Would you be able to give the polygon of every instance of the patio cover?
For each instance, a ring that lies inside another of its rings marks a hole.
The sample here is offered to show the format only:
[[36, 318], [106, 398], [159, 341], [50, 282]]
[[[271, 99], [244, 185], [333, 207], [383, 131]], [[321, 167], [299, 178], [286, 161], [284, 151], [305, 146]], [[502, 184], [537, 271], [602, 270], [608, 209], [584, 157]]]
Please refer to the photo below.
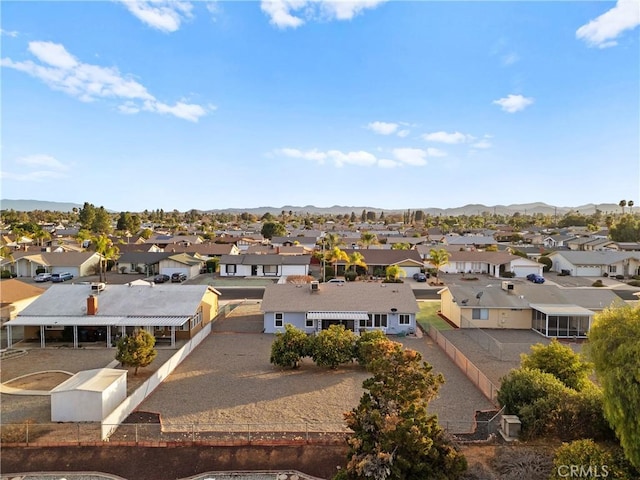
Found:
[[306, 318], [310, 320], [364, 320], [368, 319], [368, 314], [365, 312], [356, 312], [352, 311], [348, 312], [334, 311], [314, 311], [307, 313]]
[[580, 306], [568, 304], [530, 304], [531, 308], [539, 311], [547, 315], [568, 316], [593, 316], [595, 312]]
[[53, 316], [49, 317], [37, 316], [20, 316], [15, 319], [8, 322], [4, 325], [13, 326], [39, 326], [43, 325], [50, 326], [54, 325], [59, 326], [72, 326], [76, 325], [87, 326], [139, 326], [143, 327], [150, 326], [173, 326], [177, 327], [181, 326], [191, 318], [187, 316], [159, 317], [131, 317], [109, 316], [86, 316], [82, 317], [62, 316]]

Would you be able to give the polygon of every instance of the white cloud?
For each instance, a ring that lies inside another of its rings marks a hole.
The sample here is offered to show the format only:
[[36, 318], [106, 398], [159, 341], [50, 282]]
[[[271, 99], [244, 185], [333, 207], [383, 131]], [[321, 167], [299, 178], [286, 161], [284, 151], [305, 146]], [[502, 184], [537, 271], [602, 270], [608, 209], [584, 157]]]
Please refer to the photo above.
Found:
[[394, 168], [402, 166], [402, 164], [394, 160], [386, 159], [379, 159], [378, 162], [378, 166], [381, 168]]
[[473, 148], [480, 149], [487, 149], [492, 147], [492, 146], [491, 142], [486, 139], [483, 139], [471, 145]]
[[168, 33], [177, 31], [180, 28], [182, 21], [192, 18], [191, 12], [193, 7], [189, 1], [173, 0], [119, 0], [131, 13], [144, 23], [153, 28]]
[[15, 38], [17, 37], [19, 33], [16, 31], [10, 31], [2, 29], [0, 29], [0, 34], [6, 36], [13, 37], [11, 38]]
[[360, 13], [367, 9], [372, 9], [383, 3], [387, 0], [293, 0], [261, 0], [261, 10], [269, 16], [271, 24], [281, 29], [290, 28], [296, 28], [311, 20], [318, 18], [325, 20], [350, 20]]
[[458, 132], [450, 133], [442, 131], [437, 132], [422, 134], [422, 138], [427, 141], [433, 142], [437, 142], [449, 144], [453, 144], [464, 143], [473, 140], [472, 136]]
[[504, 66], [508, 66], [513, 64], [517, 62], [520, 58], [518, 54], [514, 52], [512, 52], [502, 56], [501, 61]]
[[576, 32], [576, 37], [581, 40], [585, 41], [589, 46], [603, 48], [611, 47], [617, 45], [616, 38], [621, 35], [624, 31], [633, 29], [640, 25], [640, 2], [637, 0], [618, 0], [617, 5], [587, 24], [580, 27]]
[[63, 171], [68, 169], [69, 167], [65, 165], [52, 156], [45, 154], [36, 154], [28, 156], [19, 158], [16, 161], [16, 163], [29, 167], [46, 167], [50, 169]]
[[396, 159], [400, 162], [408, 165], [417, 166], [422, 166], [427, 164], [427, 151], [421, 149], [411, 148], [397, 148], [392, 150], [392, 153]]
[[397, 132], [397, 136], [403, 138], [407, 137], [410, 133], [410, 130], [405, 129]]
[[315, 161], [322, 164], [327, 157], [327, 154], [323, 152], [320, 152], [316, 149], [311, 150], [304, 152], [300, 150], [291, 148], [284, 148], [277, 151], [276, 153], [280, 153], [288, 157], [292, 158], [296, 158]]
[[51, 155], [43, 154], [35, 154], [16, 159], [15, 163], [20, 167], [21, 173], [13, 173], [4, 171], [0, 172], [0, 176], [4, 179], [19, 181], [27, 181], [38, 182], [50, 179], [64, 178], [68, 176], [69, 166], [61, 162]]
[[328, 152], [328, 156], [333, 160], [336, 166], [341, 167], [347, 164], [351, 164], [361, 166], [371, 166], [377, 163], [376, 157], [371, 153], [364, 151], [360, 151], [344, 153], [337, 150], [332, 150]]
[[429, 157], [443, 157], [447, 156], [447, 153], [439, 149], [430, 147], [426, 149], [426, 152]]
[[525, 97], [521, 95], [517, 95], [509, 94], [508, 96], [494, 101], [491, 103], [501, 106], [502, 110], [510, 113], [514, 113], [523, 110], [530, 105], [534, 103], [534, 99]]
[[374, 121], [376, 122], [369, 123], [366, 128], [378, 134], [383, 135], [388, 135], [392, 134], [397, 131], [399, 125], [396, 123], [391, 123], [378, 121]]
[[159, 101], [141, 84], [135, 80], [122, 76], [116, 68], [83, 63], [67, 51], [63, 45], [47, 42], [29, 42], [29, 50], [41, 63], [36, 63], [30, 60], [19, 62], [15, 62], [9, 58], [1, 58], [0, 65], [26, 73], [41, 80], [52, 89], [62, 91], [84, 102], [89, 102], [101, 99], [113, 99], [123, 101], [117, 108], [121, 113], [132, 114], [142, 110], [163, 114], [170, 114], [183, 119], [195, 122], [207, 113], [207, 109], [199, 105], [179, 101], [173, 106]]

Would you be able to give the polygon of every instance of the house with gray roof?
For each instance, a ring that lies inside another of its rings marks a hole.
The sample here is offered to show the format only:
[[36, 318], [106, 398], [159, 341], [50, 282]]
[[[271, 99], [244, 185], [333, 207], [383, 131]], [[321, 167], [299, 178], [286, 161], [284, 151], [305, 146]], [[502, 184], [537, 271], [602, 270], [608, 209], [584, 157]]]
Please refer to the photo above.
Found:
[[566, 272], [573, 276], [591, 276], [593, 277], [622, 275], [627, 276], [640, 275], [640, 252], [634, 251], [623, 252], [611, 251], [557, 251], [547, 255], [552, 261], [552, 270], [556, 272]]
[[[391, 265], [397, 265], [405, 271], [407, 277], [412, 277], [414, 273], [418, 273], [424, 268], [424, 263], [419, 253], [415, 250], [407, 250], [375, 249], [370, 248], [368, 249], [343, 249], [348, 256], [357, 251], [362, 255], [367, 266], [365, 270], [368, 275], [384, 276], [386, 268]], [[337, 262], [338, 268], [338, 274], [343, 274], [347, 262], [341, 261]]]
[[449, 251], [449, 263], [439, 268], [444, 273], [460, 273], [487, 274], [494, 277], [500, 277], [502, 273], [508, 272], [513, 273], [515, 277], [525, 277], [529, 274], [533, 273], [542, 275], [544, 265], [530, 259], [504, 252], [492, 252], [471, 250]]
[[80, 252], [44, 252], [21, 251], [12, 253], [13, 261], [9, 258], [2, 260], [3, 268], [6, 268], [19, 277], [33, 277], [40, 271], [51, 273], [57, 273], [70, 272], [75, 278], [94, 274], [100, 262], [101, 255], [95, 252], [88, 251]]
[[419, 308], [412, 290], [408, 284], [356, 282], [347, 282], [342, 284], [322, 283], [315, 282], [310, 284], [280, 284], [268, 285], [265, 289], [261, 309], [264, 315], [264, 332], [269, 333], [284, 331], [285, 324], [290, 324], [310, 334], [326, 329], [331, 325], [340, 324], [357, 333], [377, 329], [389, 334], [403, 334], [415, 332], [416, 324], [415, 318]]
[[517, 280], [504, 281], [488, 284], [480, 284], [450, 283], [440, 291], [442, 314], [450, 321], [461, 328], [516, 329], [532, 329], [546, 337], [572, 338], [577, 337], [582, 338], [587, 336], [594, 314], [610, 306], [623, 305], [624, 301], [609, 289], [595, 288], [563, 288], [553, 285], [532, 284]]
[[242, 254], [238, 255], [224, 255], [220, 257], [219, 269], [221, 277], [233, 276], [238, 277], [284, 277], [294, 275], [308, 275], [311, 262], [311, 255], [291, 255], [269, 254]]
[[111, 348], [118, 337], [131, 333], [135, 328], [142, 328], [153, 334], [158, 341], [165, 341], [173, 347], [177, 341], [190, 339], [215, 317], [218, 311], [218, 291], [208, 285], [134, 285], [76, 284], [62, 285], [54, 284], [31, 303], [14, 319], [6, 323], [8, 348], [12, 348], [13, 328], [24, 327], [24, 342], [37, 342], [43, 348], [52, 343], [58, 345], [62, 342], [75, 348], [91, 343]]

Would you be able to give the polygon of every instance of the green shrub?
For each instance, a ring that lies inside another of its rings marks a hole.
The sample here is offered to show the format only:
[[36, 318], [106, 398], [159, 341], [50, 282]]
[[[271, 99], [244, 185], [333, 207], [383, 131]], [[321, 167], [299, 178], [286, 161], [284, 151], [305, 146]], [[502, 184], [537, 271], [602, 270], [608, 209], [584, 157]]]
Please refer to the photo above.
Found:
[[602, 281], [603, 280], [598, 279], [592, 283], [592, 287], [603, 287], [604, 285]]
[[502, 272], [500, 275], [501, 277], [506, 278], [513, 278], [515, 277], [515, 273], [513, 272]]
[[533, 404], [536, 400], [547, 397], [551, 395], [559, 395], [566, 388], [563, 383], [550, 373], [546, 373], [536, 369], [521, 368], [512, 370], [509, 374], [501, 379], [501, 387], [498, 393], [498, 400], [501, 406], [506, 407], [506, 413], [511, 414], [520, 415], [521, 409], [525, 406]]
[[277, 332], [276, 337], [271, 347], [270, 363], [281, 367], [294, 368], [298, 368], [300, 360], [304, 357], [310, 355], [310, 337], [302, 330], [297, 328], [290, 324], [285, 324], [285, 332]]
[[379, 342], [389, 341], [385, 334], [380, 330], [372, 330], [368, 331], [364, 331], [357, 339], [355, 343], [353, 357], [356, 358], [359, 364], [366, 367], [372, 359], [372, 355], [374, 350], [374, 346]]
[[344, 325], [332, 325], [327, 329], [323, 330], [315, 336], [311, 342], [311, 356], [318, 366], [325, 366], [334, 369], [341, 364], [350, 362], [353, 358], [354, 347], [356, 339], [356, 335], [350, 330], [345, 329]]
[[557, 339], [554, 339], [547, 345], [539, 343], [530, 347], [531, 354], [521, 354], [521, 367], [531, 369], [537, 369], [553, 375], [568, 387], [578, 390], [591, 383], [587, 376], [593, 371], [593, 365], [583, 360], [581, 356], [573, 351], [571, 347], [562, 344]]
[[592, 439], [580, 439], [563, 445], [556, 450], [553, 462], [554, 466], [549, 480], [562, 480], [568, 478], [572, 467], [576, 470], [573, 478], [599, 478], [628, 479], [637, 478], [638, 473], [624, 458], [619, 447], [596, 444]]
[[35, 271], [36, 275], [41, 274], [39, 273], [44, 273], [46, 272], [45, 268], [41, 267], [37, 267]]
[[12, 277], [12, 273], [8, 270], [2, 270], [0, 273], [0, 278], [5, 279], [13, 278]]
[[550, 271], [553, 264], [552, 260], [546, 256], [542, 256], [538, 258], [538, 263], [542, 263], [544, 265], [543, 270], [543, 272], [548, 272]]
[[636, 287], [640, 287], [640, 280], [632, 280], [628, 282], [628, 285]]
[[553, 468], [552, 458], [548, 455], [546, 455], [533, 449], [519, 447], [521, 448], [506, 449], [497, 454], [492, 463], [494, 468], [499, 475], [500, 480], [514, 480], [537, 479], [547, 478]]
[[214, 273], [218, 271], [219, 261], [220, 261], [219, 257], [211, 257], [213, 258], [207, 260], [205, 263], [207, 272], [210, 273]]
[[355, 281], [357, 277], [358, 276], [356, 272], [352, 271], [347, 271], [349, 272], [345, 272], [344, 276], [346, 281]]

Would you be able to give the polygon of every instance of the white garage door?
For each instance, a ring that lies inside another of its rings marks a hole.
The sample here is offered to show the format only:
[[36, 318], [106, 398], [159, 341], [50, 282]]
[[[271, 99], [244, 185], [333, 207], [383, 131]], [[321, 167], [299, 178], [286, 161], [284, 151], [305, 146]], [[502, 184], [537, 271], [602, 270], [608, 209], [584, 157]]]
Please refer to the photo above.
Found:
[[576, 267], [576, 275], [579, 276], [600, 276], [601, 271], [600, 267], [588, 267], [582, 266], [584, 267]]
[[74, 277], [76, 280], [79, 276], [79, 267], [53, 267], [51, 271], [51, 273], [62, 273], [67, 272], [71, 273]]
[[180, 267], [165, 267], [167, 268], [162, 268], [160, 273], [165, 274], [170, 276], [174, 273], [182, 273], [188, 276], [189, 278], [189, 268], [187, 267], [182, 268]]
[[543, 269], [543, 265], [540, 265], [540, 267], [536, 266], [528, 266], [514, 267], [514, 273], [516, 277], [521, 278], [526, 278], [527, 275], [532, 274], [538, 274], [542, 275]]

